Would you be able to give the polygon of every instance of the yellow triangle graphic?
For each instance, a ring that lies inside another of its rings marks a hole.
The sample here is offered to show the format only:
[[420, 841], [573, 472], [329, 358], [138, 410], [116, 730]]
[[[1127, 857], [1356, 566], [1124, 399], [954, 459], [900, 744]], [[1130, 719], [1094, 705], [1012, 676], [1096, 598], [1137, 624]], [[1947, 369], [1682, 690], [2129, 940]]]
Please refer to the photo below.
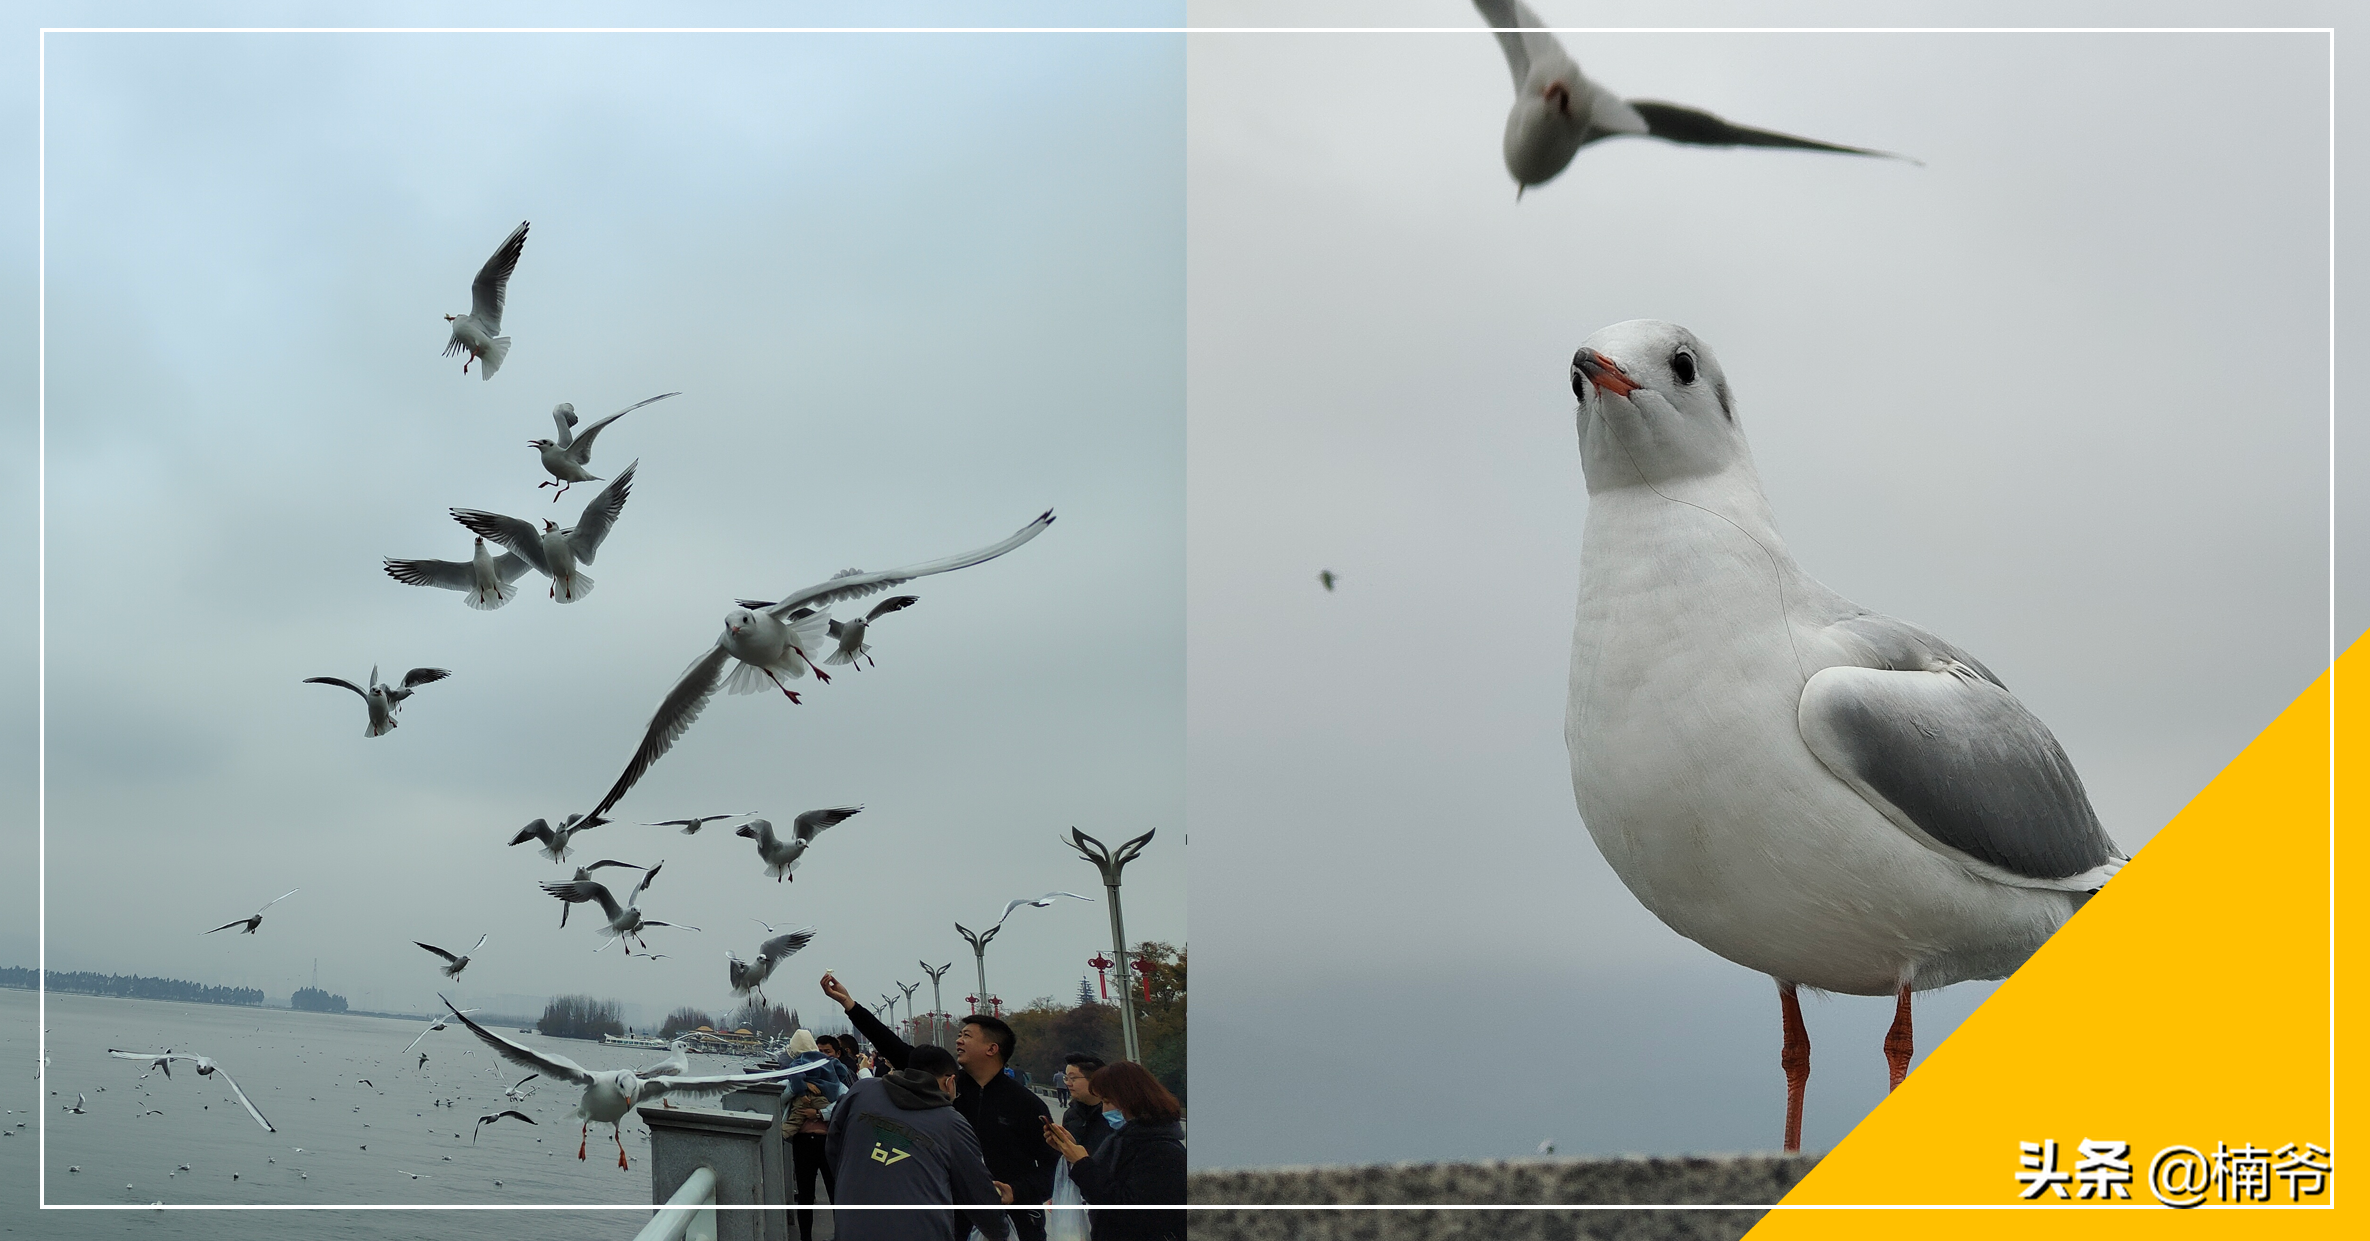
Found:
[[[2363, 937], [2333, 910], [2331, 877], [2359, 872], [2344, 846], [2358, 850], [2370, 753], [2370, 638], [2340, 658], [2335, 794], [2340, 846], [2331, 846], [2331, 675], [2323, 674], [2140, 852], [2113, 881], [1944, 1041], [1902, 1086], [1860, 1124], [1750, 1234], [1757, 1241], [1796, 1237], [1998, 1237], [2158, 1235], [2176, 1227], [2184, 1236], [2370, 1236], [2370, 1205], [2345, 1227], [2338, 1209], [2289, 1210], [2290, 1180], [2274, 1173], [2268, 1180], [2270, 1212], [2221, 1206], [2217, 1189], [2199, 1210], [2168, 1210], [2150, 1189], [2149, 1165], [2165, 1147], [2273, 1151], [2310, 1142], [2330, 1152], [2324, 1192], [2297, 1200], [2329, 1207], [2349, 1197], [2370, 1204], [2370, 1186], [2344, 1193], [2356, 1177], [2370, 1184], [2370, 1165], [2334, 1143], [2335, 1052], [2358, 1045], [2358, 987], [2337, 1013], [2345, 1042], [2332, 1045], [2332, 984], [2357, 977]], [[2023, 1144], [2056, 1142], [2056, 1170], [2073, 1173], [2084, 1141], [2126, 1142], [2131, 1200], [2022, 1198]], [[1980, 1205], [1991, 1209], [1918, 1212], [1788, 1207]]]

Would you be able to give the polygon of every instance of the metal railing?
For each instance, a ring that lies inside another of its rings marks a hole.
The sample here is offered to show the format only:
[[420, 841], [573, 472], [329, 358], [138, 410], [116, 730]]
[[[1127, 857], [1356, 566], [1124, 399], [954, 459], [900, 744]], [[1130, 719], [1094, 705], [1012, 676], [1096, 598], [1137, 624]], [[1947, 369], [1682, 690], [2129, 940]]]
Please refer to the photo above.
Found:
[[635, 1241], [715, 1241], [717, 1234], [716, 1210], [716, 1177], [712, 1168], [703, 1165], [692, 1173], [637, 1235]]

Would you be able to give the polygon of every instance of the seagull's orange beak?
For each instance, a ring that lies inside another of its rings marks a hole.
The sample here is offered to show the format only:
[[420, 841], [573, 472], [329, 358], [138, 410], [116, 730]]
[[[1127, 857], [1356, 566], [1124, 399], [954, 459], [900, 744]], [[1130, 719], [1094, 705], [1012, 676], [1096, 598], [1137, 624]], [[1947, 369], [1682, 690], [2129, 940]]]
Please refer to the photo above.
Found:
[[1627, 395], [1641, 386], [1628, 378], [1617, 363], [1593, 350], [1583, 347], [1574, 355], [1573, 369], [1588, 381], [1608, 393], [1616, 395]]

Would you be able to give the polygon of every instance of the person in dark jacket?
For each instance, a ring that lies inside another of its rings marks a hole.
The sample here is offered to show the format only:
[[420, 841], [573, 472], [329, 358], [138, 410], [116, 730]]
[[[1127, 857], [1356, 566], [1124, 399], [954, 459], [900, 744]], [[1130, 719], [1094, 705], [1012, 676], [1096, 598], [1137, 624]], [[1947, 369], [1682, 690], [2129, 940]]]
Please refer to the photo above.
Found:
[[1063, 1079], [1072, 1099], [1066, 1109], [1061, 1123], [1074, 1139], [1091, 1154], [1112, 1134], [1113, 1128], [1103, 1114], [1103, 1103], [1092, 1093], [1090, 1082], [1092, 1074], [1106, 1065], [1101, 1058], [1085, 1053], [1072, 1053], [1066, 1056]]
[[[1015, 1205], [1011, 1213], [1020, 1241], [1044, 1241], [1044, 1215], [1040, 1205], [1051, 1195], [1054, 1156], [1042, 1141], [1042, 1125], [1051, 1121], [1045, 1103], [1003, 1070], [1017, 1043], [1009, 1026], [994, 1017], [976, 1014], [964, 1018], [953, 1050], [962, 1070], [958, 1075], [954, 1109], [971, 1123], [988, 1166], [997, 1181], [1010, 1185]], [[822, 978], [824, 994], [842, 1006], [857, 1031], [893, 1066], [901, 1070], [919, 1050], [907, 1044], [851, 995], [831, 974]]]
[[1089, 1085], [1108, 1111], [1120, 1114], [1113, 1134], [1092, 1156], [1060, 1125], [1045, 1123], [1045, 1142], [1069, 1163], [1070, 1176], [1090, 1206], [1173, 1205], [1175, 1210], [1088, 1211], [1093, 1241], [1184, 1241], [1186, 1225], [1186, 1165], [1181, 1104], [1145, 1069], [1131, 1061], [1108, 1064], [1093, 1075]]
[[836, 1170], [835, 1205], [897, 1205], [924, 1208], [911, 1211], [834, 1211], [835, 1236], [842, 1241], [961, 1241], [974, 1226], [990, 1241], [1005, 1241], [1009, 1234], [1002, 1205], [1011, 1201], [1009, 1187], [992, 1180], [970, 1124], [952, 1108], [952, 1093], [960, 1072], [953, 1056], [940, 1047], [918, 1048], [906, 1067], [887, 1077], [862, 1080], [835, 1105], [826, 1138], [826, 1156]]

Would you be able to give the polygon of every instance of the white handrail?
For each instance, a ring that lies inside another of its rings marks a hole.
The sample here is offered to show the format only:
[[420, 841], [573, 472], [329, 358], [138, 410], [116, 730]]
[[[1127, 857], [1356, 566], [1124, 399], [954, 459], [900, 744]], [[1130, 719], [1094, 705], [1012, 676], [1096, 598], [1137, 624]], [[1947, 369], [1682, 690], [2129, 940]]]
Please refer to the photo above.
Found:
[[694, 1171], [637, 1235], [635, 1241], [714, 1241], [717, 1235], [715, 1205], [716, 1176], [712, 1168], [704, 1165]]

